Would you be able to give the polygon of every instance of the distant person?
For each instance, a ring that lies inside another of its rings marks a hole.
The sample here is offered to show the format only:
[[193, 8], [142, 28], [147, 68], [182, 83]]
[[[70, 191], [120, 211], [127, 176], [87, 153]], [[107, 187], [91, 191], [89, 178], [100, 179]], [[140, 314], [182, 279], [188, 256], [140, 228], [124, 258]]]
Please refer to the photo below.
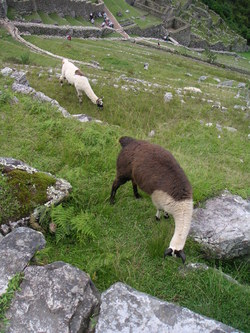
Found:
[[102, 22], [101, 26], [103, 29], [106, 25], [106, 23], [104, 22]]
[[158, 47], [160, 47], [160, 43], [158, 41]]
[[66, 36], [67, 40], [71, 41], [71, 35], [67, 34], [69, 35]]
[[90, 22], [94, 17], [92, 11], [89, 15], [90, 19]]
[[91, 22], [93, 25], [95, 21], [92, 17]]

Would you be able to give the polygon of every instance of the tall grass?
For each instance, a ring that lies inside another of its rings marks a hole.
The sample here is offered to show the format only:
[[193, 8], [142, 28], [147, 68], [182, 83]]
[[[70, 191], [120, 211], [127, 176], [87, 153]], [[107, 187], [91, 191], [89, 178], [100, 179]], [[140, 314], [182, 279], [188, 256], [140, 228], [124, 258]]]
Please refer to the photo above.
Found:
[[[30, 53], [30, 63], [43, 66], [26, 68], [30, 85], [54, 98], [71, 113], [85, 113], [102, 120], [103, 125], [92, 123], [84, 124], [72, 119], [65, 119], [49, 105], [36, 102], [30, 97], [16, 94], [19, 100], [18, 104], [11, 103], [14, 95], [10, 88], [12, 80], [0, 76], [0, 111], [1, 155], [20, 159], [43, 171], [48, 171], [69, 181], [73, 187], [72, 195], [60, 208], [61, 219], [69, 213], [70, 234], [64, 233], [63, 241], [50, 234], [46, 235], [47, 247], [36, 256], [42, 265], [57, 260], [68, 262], [89, 273], [98, 288], [103, 291], [118, 280], [157, 297], [173, 302], [247, 332], [250, 326], [249, 318], [250, 294], [248, 274], [249, 265], [243, 259], [227, 262], [206, 260], [201, 246], [189, 238], [186, 244], [187, 263], [196, 262], [206, 263], [210, 268], [206, 271], [190, 271], [174, 258], [163, 259], [163, 249], [168, 245], [174, 230], [174, 219], [157, 223], [154, 219], [155, 210], [148, 195], [144, 194], [141, 200], [134, 200], [131, 184], [127, 184], [118, 189], [115, 206], [110, 206], [109, 199], [112, 182], [115, 178], [116, 158], [120, 148], [118, 140], [121, 135], [128, 135], [157, 143], [170, 150], [181, 164], [193, 186], [195, 204], [202, 203], [205, 199], [216, 195], [226, 188], [245, 197], [249, 197], [249, 167], [250, 163], [248, 134], [249, 130], [245, 111], [234, 110], [237, 83], [249, 80], [246, 76], [199, 64], [188, 59], [139, 46], [111, 41], [89, 41], [73, 40], [69, 48], [64, 40], [29, 37], [28, 39], [49, 50], [68, 57], [86, 61], [97, 60], [103, 68], [98, 70], [88, 67], [82, 68], [88, 77], [97, 81], [91, 85], [97, 94], [104, 97], [105, 108], [100, 112], [85, 96], [82, 105], [78, 104], [74, 87], [67, 85], [61, 88], [55, 73], [60, 71], [60, 62]], [[0, 59], [4, 67], [7, 51], [17, 55], [24, 52], [24, 48], [5, 35], [2, 41], [5, 47], [0, 49]], [[202, 95], [185, 94], [178, 95], [177, 90], [186, 86], [200, 87]], [[218, 88], [214, 77], [235, 80], [232, 88]], [[216, 123], [237, 128], [237, 132], [232, 133], [224, 129], [220, 133], [216, 127]], [[227, 109], [227, 113], [212, 107], [208, 100], [219, 101]], [[231, 275], [242, 284], [238, 285], [224, 278], [220, 271]], [[167, 90], [173, 93], [173, 100], [164, 104], [164, 95]], [[245, 105], [244, 95], [248, 92], [243, 89], [238, 103]], [[123, 74], [127, 77], [141, 79], [139, 83], [124, 80]], [[208, 75], [208, 82], [198, 83], [200, 75]], [[149, 62], [149, 71], [143, 71], [143, 62]], [[154, 138], [149, 138], [148, 134], [152, 129], [156, 131]], [[48, 72], [50, 67], [56, 67], [53, 75]], [[213, 127], [206, 126], [206, 122], [213, 122]], [[24, 68], [16, 63], [17, 67]], [[66, 225], [61, 222], [62, 228]]]

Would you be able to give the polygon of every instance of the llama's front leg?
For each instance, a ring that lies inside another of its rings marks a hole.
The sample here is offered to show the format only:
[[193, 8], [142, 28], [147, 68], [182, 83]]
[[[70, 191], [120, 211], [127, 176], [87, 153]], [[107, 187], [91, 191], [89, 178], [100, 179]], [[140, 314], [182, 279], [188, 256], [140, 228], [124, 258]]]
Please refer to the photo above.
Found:
[[61, 85], [62, 88], [64, 81], [65, 78], [62, 76], [60, 76], [59, 81]]
[[77, 90], [78, 100], [79, 98], [79, 103], [82, 103], [82, 92], [79, 90]]
[[157, 209], [157, 211], [155, 217], [157, 221], [160, 221], [161, 212], [160, 209]]

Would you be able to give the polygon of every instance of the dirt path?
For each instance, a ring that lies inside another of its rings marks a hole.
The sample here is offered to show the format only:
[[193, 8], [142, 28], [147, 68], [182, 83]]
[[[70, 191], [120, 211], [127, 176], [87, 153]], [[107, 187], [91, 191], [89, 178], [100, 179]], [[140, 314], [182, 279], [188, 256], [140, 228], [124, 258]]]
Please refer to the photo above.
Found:
[[[64, 57], [54, 54], [48, 51], [42, 49], [38, 47], [27, 41], [20, 36], [19, 31], [14, 25], [12, 22], [7, 19], [0, 19], [0, 25], [4, 26], [15, 40], [19, 41], [20, 43], [24, 44], [34, 52], [40, 54], [45, 54], [49, 56], [53, 57], [57, 59], [62, 60]], [[69, 59], [69, 61], [79, 64], [91, 67], [98, 69], [100, 69], [100, 67], [96, 65], [89, 63], [84, 62], [72, 59]]]
[[106, 6], [104, 6], [104, 10], [106, 13], [108, 17], [112, 22], [114, 25], [114, 29], [124, 37], [127, 39], [129, 39], [130, 38], [128, 34], [127, 34], [119, 23], [113, 15]]

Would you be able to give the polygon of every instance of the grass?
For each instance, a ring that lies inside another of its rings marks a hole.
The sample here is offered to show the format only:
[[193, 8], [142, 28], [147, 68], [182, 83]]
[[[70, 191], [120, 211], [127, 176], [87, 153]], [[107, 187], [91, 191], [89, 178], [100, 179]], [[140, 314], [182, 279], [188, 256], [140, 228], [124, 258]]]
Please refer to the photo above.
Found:
[[9, 281], [7, 290], [0, 298], [0, 332], [5, 332], [5, 330], [8, 324], [8, 321], [6, 317], [5, 318], [5, 313], [9, 307], [16, 291], [20, 290], [19, 286], [23, 278], [23, 274], [21, 273], [19, 274], [17, 274]]
[[[116, 18], [118, 22], [122, 22], [124, 20], [129, 20], [135, 23], [141, 28], [146, 28], [155, 25], [161, 24], [162, 20], [138, 8], [131, 6], [126, 3], [126, 1], [116, 0], [104, 0], [104, 2], [107, 7], [113, 14]], [[117, 16], [118, 11], [122, 13], [122, 16]], [[125, 11], [128, 10], [128, 12]]]
[[[163, 250], [168, 245], [174, 230], [174, 219], [156, 223], [154, 219], [155, 209], [146, 193], [141, 200], [134, 200], [131, 183], [124, 185], [118, 191], [115, 205], [110, 207], [109, 198], [112, 182], [115, 177], [115, 167], [117, 155], [120, 149], [118, 139], [124, 134], [158, 143], [171, 151], [182, 166], [193, 186], [195, 204], [202, 203], [206, 199], [216, 195], [226, 188], [233, 193], [242, 195], [246, 199], [249, 195], [250, 151], [249, 131], [246, 111], [234, 110], [235, 103], [245, 105], [247, 90], [241, 89], [241, 99], [234, 98], [238, 91], [237, 86], [239, 82], [248, 83], [249, 77], [212, 66], [201, 64], [180, 56], [125, 42], [105, 40], [72, 40], [70, 45], [61, 39], [48, 39], [30, 36], [26, 39], [52, 52], [79, 60], [100, 62], [102, 69], [97, 70], [86, 66], [82, 69], [93, 82], [93, 88], [98, 96], [104, 96], [104, 108], [101, 112], [84, 96], [82, 106], [78, 104], [74, 87], [66, 85], [61, 88], [56, 76], [48, 73], [50, 66], [60, 73], [60, 61], [38, 55], [30, 54], [30, 64], [40, 64], [40, 67], [27, 67], [27, 76], [32, 87], [54, 98], [71, 113], [85, 113], [104, 121], [104, 125], [80, 123], [73, 119], [65, 119], [50, 106], [34, 101], [28, 96], [17, 95], [19, 104], [12, 104], [13, 93], [10, 88], [12, 81], [8, 78], [0, 77], [0, 88], [2, 95], [9, 96], [0, 106], [1, 155], [20, 159], [41, 170], [50, 172], [69, 181], [73, 187], [72, 195], [60, 208], [60, 222], [66, 216], [70, 216], [70, 231], [68, 236], [65, 231], [63, 241], [50, 234], [46, 235], [47, 247], [37, 255], [38, 262], [45, 264], [61, 259], [89, 273], [99, 290], [106, 290], [113, 282], [122, 281], [139, 290], [168, 301], [175, 303], [249, 333], [249, 264], [243, 260], [215, 261], [205, 259], [202, 248], [189, 238], [185, 247], [188, 262], [202, 262], [211, 267], [206, 271], [191, 271], [184, 268], [180, 261], [173, 258], [163, 259]], [[22, 46], [11, 41], [9, 36], [4, 35], [0, 52], [2, 67], [6, 64], [5, 58], [8, 51], [14, 52], [16, 59], [24, 51]], [[202, 89], [202, 95], [181, 92], [181, 97], [176, 91], [187, 86], [192, 86]], [[232, 88], [218, 88], [214, 76], [224, 80], [235, 80]], [[217, 268], [237, 279], [242, 284], [238, 285], [227, 280], [213, 268]], [[231, 133], [226, 130], [220, 132], [215, 128], [216, 123], [237, 128], [237, 132]], [[208, 99], [221, 102], [228, 112], [212, 107]], [[163, 103], [165, 91], [173, 92], [173, 99], [168, 103]], [[208, 75], [208, 81], [198, 83], [200, 75]], [[152, 129], [156, 131], [154, 138], [149, 138], [148, 134]], [[123, 77], [135, 78], [142, 81], [127, 81]], [[142, 65], [149, 62], [149, 70], [145, 71]], [[204, 125], [208, 122], [213, 122], [212, 128]], [[87, 230], [92, 230], [94, 234], [87, 236]], [[24, 68], [21, 64], [15, 63], [15, 67]], [[85, 229], [80, 229], [83, 224]]]

